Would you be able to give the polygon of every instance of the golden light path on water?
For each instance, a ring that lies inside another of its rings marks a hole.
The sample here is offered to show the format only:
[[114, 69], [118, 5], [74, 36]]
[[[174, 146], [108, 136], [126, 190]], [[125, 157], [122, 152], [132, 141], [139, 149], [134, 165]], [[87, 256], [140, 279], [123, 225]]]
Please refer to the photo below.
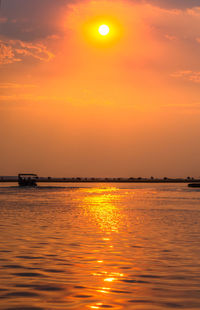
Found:
[[111, 231], [113, 231], [117, 232], [118, 231], [118, 227], [121, 220], [119, 217], [119, 213], [115, 203], [120, 197], [117, 193], [116, 194], [117, 190], [115, 187], [105, 188], [91, 189], [87, 190], [86, 192], [94, 195], [89, 195], [85, 197], [84, 198], [82, 202], [82, 206], [87, 206], [88, 210], [88, 211], [92, 216], [102, 231], [106, 231], [108, 235]]
[[[120, 253], [112, 241], [120, 231], [120, 227], [123, 222], [123, 214], [121, 213], [117, 202], [122, 202], [122, 195], [118, 194], [119, 189], [116, 187], [111, 187], [107, 186], [105, 189], [105, 187], [85, 189], [83, 191], [88, 194], [81, 200], [81, 207], [84, 208], [87, 217], [91, 219], [94, 223], [105, 236], [101, 238], [104, 242], [104, 250], [109, 249], [107, 254], [111, 253], [115, 255]], [[103, 260], [96, 260], [99, 265], [99, 271], [91, 274], [96, 277], [100, 285], [96, 290], [97, 296], [103, 302], [98, 302], [93, 305], [87, 306], [92, 309], [102, 309], [102, 307], [106, 307], [105, 299], [105, 295], [111, 294], [118, 291], [120, 295], [120, 290], [117, 289], [117, 283], [119, 279], [123, 279], [126, 275], [119, 270], [118, 269], [117, 265], [120, 265], [120, 261], [115, 263], [113, 268], [112, 264], [107, 264], [107, 259]], [[97, 251], [97, 257], [100, 256], [100, 257], [105, 256], [102, 252]], [[128, 195], [128, 192], [124, 192], [123, 196]]]

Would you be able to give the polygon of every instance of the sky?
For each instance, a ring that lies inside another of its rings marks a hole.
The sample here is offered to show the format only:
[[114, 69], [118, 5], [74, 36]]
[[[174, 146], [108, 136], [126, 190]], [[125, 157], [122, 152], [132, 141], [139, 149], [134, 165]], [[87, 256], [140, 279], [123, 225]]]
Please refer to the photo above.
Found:
[[[76, 177], [175, 177], [200, 176], [199, 166], [200, 148], [200, 0], [104, 0], [100, 1], [36, 0], [1, 0], [0, 27], [0, 175], [15, 175], [20, 172], [37, 173], [41, 176]], [[98, 32], [98, 27], [102, 24], [109, 25], [110, 31], [107, 36], [101, 36]]]

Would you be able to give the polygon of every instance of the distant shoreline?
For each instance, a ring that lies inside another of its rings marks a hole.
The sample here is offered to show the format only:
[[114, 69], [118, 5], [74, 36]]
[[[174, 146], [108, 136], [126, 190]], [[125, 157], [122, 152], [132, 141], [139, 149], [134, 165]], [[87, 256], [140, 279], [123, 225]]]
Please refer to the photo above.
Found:
[[[36, 177], [35, 179], [37, 183], [191, 183], [200, 182], [200, 179], [190, 178], [166, 178], [168, 177], [162, 178], [78, 178], [80, 177], [74, 178], [64, 178], [44, 177]], [[17, 183], [18, 181], [18, 177], [2, 177], [4, 176], [0, 177], [0, 183]]]

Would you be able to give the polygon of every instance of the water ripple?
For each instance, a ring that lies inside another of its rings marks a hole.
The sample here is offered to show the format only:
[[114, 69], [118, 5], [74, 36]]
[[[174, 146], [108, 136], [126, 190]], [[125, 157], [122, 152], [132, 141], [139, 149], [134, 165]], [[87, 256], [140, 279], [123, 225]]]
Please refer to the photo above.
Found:
[[0, 239], [1, 251], [0, 266], [1, 276], [0, 291], [1, 309], [8, 310], [59, 310], [64, 309], [83, 310], [111, 308], [116, 310], [137, 309], [147, 310], [188, 309], [200, 310], [200, 253], [199, 249], [200, 239], [200, 210], [199, 206], [200, 192], [189, 191], [184, 188], [185, 184], [177, 185], [144, 185], [138, 184], [129, 189], [127, 185], [113, 186], [108, 186], [104, 183], [103, 187], [98, 185], [94, 188], [78, 188], [74, 190], [66, 189], [52, 190], [48, 187], [43, 190], [20, 190], [16, 188], [0, 189]]

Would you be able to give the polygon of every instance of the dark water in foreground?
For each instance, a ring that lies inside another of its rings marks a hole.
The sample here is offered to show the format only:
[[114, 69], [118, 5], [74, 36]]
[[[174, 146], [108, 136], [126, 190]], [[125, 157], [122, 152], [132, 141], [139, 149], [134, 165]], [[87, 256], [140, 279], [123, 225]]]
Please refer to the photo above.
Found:
[[185, 184], [149, 184], [99, 185], [95, 187], [81, 188], [52, 188], [22, 189], [7, 187], [0, 187], [0, 309], [38, 310], [43, 309], [149, 309], [153, 310], [162, 309], [200, 309], [200, 190], [189, 189]]

